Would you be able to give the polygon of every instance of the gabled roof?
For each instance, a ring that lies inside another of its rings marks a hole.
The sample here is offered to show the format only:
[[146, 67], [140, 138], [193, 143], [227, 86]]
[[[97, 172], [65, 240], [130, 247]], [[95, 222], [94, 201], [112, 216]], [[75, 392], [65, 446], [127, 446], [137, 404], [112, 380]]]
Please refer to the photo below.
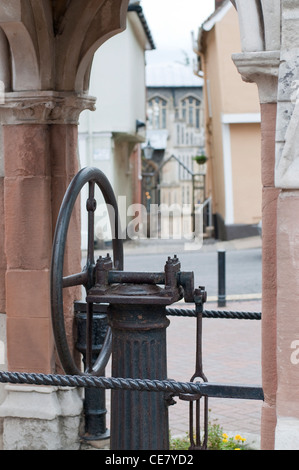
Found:
[[197, 43], [198, 51], [202, 52], [203, 48], [203, 44], [204, 38], [206, 33], [212, 30], [217, 23], [222, 20], [231, 8], [233, 8], [233, 4], [235, 4], [233, 0], [225, 0], [202, 24], [199, 30], [197, 39]]
[[149, 87], [202, 87], [204, 82], [203, 79], [195, 75], [192, 68], [178, 63], [165, 63], [163, 64], [151, 64], [146, 66], [146, 86]]
[[205, 31], [210, 31], [215, 25], [218, 21], [220, 21], [233, 6], [231, 2], [231, 0], [225, 0], [222, 5], [215, 10], [205, 21], [202, 25], [201, 28]]
[[133, 2], [131, 1], [128, 7], [128, 12], [136, 12], [138, 16], [143, 28], [148, 41], [149, 41], [150, 46], [152, 49], [156, 49], [156, 47], [149, 27], [145, 17], [143, 13], [143, 9], [142, 8], [139, 4], [139, 2]]

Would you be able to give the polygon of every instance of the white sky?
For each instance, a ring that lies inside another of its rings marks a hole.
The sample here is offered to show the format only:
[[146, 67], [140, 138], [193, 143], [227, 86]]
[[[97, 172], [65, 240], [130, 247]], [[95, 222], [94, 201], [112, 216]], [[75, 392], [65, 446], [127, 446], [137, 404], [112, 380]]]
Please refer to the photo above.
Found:
[[141, 5], [153, 37], [156, 46], [156, 50], [147, 52], [147, 64], [172, 61], [185, 62], [186, 53], [192, 63], [196, 55], [192, 51], [191, 33], [193, 30], [196, 38], [198, 30], [203, 22], [207, 19], [214, 10], [215, 0], [141, 0]]

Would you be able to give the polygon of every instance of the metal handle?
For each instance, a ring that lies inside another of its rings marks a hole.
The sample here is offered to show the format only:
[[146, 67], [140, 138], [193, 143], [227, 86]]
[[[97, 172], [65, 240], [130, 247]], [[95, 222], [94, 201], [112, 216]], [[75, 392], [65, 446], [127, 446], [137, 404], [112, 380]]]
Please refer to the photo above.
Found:
[[[82, 372], [76, 364], [69, 349], [65, 328], [63, 305], [63, 289], [69, 287], [83, 285], [87, 291], [94, 286], [95, 279], [94, 240], [94, 214], [96, 207], [94, 196], [95, 184], [100, 188], [106, 204], [114, 208], [113, 216], [109, 213], [110, 221], [113, 225], [115, 235], [113, 239], [113, 257], [114, 267], [119, 270], [123, 270], [123, 241], [118, 237], [120, 225], [117, 203], [113, 190], [105, 174], [96, 168], [84, 168], [74, 177], [67, 190], [61, 206], [56, 225], [53, 244], [51, 268], [51, 307], [53, 331], [58, 355], [65, 372], [71, 375], [87, 375], [87, 372]], [[86, 206], [88, 213], [88, 240], [87, 261], [83, 271], [63, 278], [63, 264], [68, 227], [75, 203], [80, 192], [87, 182], [89, 186], [89, 195]], [[111, 347], [111, 334], [108, 330], [106, 340], [98, 359], [96, 370], [89, 370], [88, 374], [101, 375], [109, 359]], [[92, 312], [89, 319], [90, 329], [92, 326]]]

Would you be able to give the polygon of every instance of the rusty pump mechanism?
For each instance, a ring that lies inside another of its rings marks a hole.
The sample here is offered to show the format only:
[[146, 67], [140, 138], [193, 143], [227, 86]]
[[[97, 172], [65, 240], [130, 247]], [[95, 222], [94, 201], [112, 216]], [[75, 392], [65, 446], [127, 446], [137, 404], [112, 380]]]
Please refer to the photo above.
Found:
[[[124, 271], [123, 241], [117, 237], [119, 230], [119, 214], [115, 196], [107, 177], [97, 168], [85, 168], [76, 175], [65, 194], [57, 221], [53, 247], [51, 277], [51, 296], [53, 329], [57, 351], [65, 373], [72, 375], [99, 376], [104, 375], [108, 361], [112, 355], [112, 376], [161, 380], [167, 380], [166, 328], [169, 324], [166, 307], [182, 299], [188, 302], [195, 302], [198, 314], [196, 371], [191, 381], [197, 379], [208, 381], [202, 372], [201, 355], [201, 315], [206, 296], [204, 288], [194, 289], [194, 272], [183, 272], [179, 260], [176, 255], [167, 259], [163, 271], [156, 273]], [[149, 393], [144, 391], [112, 390], [111, 401], [111, 449], [125, 450], [140, 449], [168, 449], [169, 444], [168, 427], [168, 405], [173, 401], [162, 392]], [[63, 264], [66, 241], [71, 215], [76, 201], [82, 189], [88, 183], [89, 191], [86, 207], [88, 214], [88, 237], [87, 260], [82, 272], [63, 277]], [[76, 363], [67, 341], [63, 303], [63, 289], [80, 285], [85, 287], [87, 316], [86, 333], [86, 357], [84, 370]], [[100, 189], [107, 205], [113, 206], [114, 211], [109, 220], [114, 227], [116, 236], [113, 240], [113, 259], [108, 255], [95, 261], [94, 244], [94, 217], [97, 204], [95, 198], [95, 188], [96, 184]], [[92, 349], [92, 338], [94, 305], [108, 305], [107, 312], [109, 326], [99, 356], [94, 361]], [[200, 396], [185, 395], [180, 398], [189, 401], [191, 412], [195, 401], [198, 415]], [[203, 443], [197, 437], [195, 443], [192, 429], [191, 448], [203, 448], [206, 444], [206, 437]], [[207, 410], [207, 403], [205, 398], [205, 415]], [[196, 416], [196, 427], [200, 417]], [[189, 419], [193, 427], [193, 417]]]

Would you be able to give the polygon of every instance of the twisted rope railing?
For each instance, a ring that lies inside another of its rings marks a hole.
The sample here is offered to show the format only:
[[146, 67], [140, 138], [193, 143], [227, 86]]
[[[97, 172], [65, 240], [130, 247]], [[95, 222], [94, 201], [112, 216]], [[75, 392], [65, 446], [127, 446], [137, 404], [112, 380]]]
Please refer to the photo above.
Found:
[[[204, 310], [202, 315], [204, 319], [205, 318], [232, 319], [257, 320], [261, 320], [261, 313], [257, 312], [228, 311], [208, 310]], [[175, 316], [190, 317], [196, 317], [197, 315], [195, 309], [169, 307], [167, 310], [167, 315]]]
[[[211, 383], [187, 382], [178, 382], [171, 380], [164, 380], [164, 381], [144, 379], [118, 378], [97, 377], [89, 375], [80, 375], [74, 376], [66, 375], [42, 374], [0, 371], [0, 383], [38, 385], [68, 387], [99, 388], [119, 390], [147, 391], [166, 392], [176, 396], [183, 394], [191, 394], [214, 397], [225, 398], [237, 398], [259, 400], [263, 400], [263, 392], [262, 387], [235, 385], [227, 385]], [[261, 320], [261, 313], [253, 312], [237, 312], [227, 311], [205, 310], [202, 317], [209, 318], [223, 318]], [[197, 317], [196, 309], [171, 308], [167, 308], [167, 315], [180, 316]]]
[[[0, 383], [38, 385], [68, 387], [99, 388], [119, 390], [147, 391], [166, 392], [176, 396], [183, 394], [192, 394], [212, 397], [227, 398], [235, 398], [259, 400], [264, 400], [262, 387], [238, 385], [227, 385], [204, 382], [205, 383], [193, 382], [178, 382], [171, 380], [164, 380], [164, 381], [144, 379], [118, 378], [97, 377], [90, 375], [77, 375], [77, 376], [15, 372], [0, 371]], [[202, 313], [204, 318], [222, 318], [256, 320], [261, 320], [261, 313], [255, 312], [238, 312], [228, 311], [206, 310]], [[173, 308], [167, 308], [167, 315], [177, 316], [194, 317], [198, 316], [195, 309]]]
[[227, 385], [204, 382], [205, 383], [193, 382], [178, 382], [171, 380], [157, 380], [141, 379], [96, 377], [88, 375], [79, 376], [27, 373], [2, 371], [0, 374], [0, 382], [14, 384], [41, 385], [67, 387], [78, 387], [99, 388], [119, 390], [144, 391], [167, 392], [174, 396], [178, 396], [182, 394], [192, 394], [220, 398], [230, 398], [259, 400], [263, 400], [263, 393], [262, 388], [254, 386], [231, 385]]

